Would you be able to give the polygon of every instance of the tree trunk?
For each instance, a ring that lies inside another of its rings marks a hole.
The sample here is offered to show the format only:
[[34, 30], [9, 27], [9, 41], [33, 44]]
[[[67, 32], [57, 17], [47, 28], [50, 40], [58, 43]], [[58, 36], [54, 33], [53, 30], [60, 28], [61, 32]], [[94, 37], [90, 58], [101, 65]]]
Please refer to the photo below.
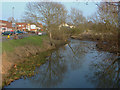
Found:
[[[119, 48], [118, 53], [120, 50], [120, 2], [119, 0], [118, 7], [118, 50]], [[118, 69], [120, 69], [120, 60], [118, 60]], [[117, 74], [119, 75], [118, 79], [119, 81], [120, 79], [120, 73]], [[118, 83], [118, 85], [120, 85], [120, 80]]]
[[[120, 2], [119, 0], [118, 7], [118, 46], [120, 46]], [[119, 48], [118, 47], [118, 49], [119, 49]]]
[[50, 31], [50, 38], [52, 41], [52, 35]]

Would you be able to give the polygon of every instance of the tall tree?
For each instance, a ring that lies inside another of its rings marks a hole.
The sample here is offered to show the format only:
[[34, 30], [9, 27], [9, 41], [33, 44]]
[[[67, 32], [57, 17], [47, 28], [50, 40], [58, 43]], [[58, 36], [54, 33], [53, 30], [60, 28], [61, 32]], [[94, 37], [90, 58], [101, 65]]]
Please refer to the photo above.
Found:
[[44, 23], [48, 26], [52, 24], [58, 25], [66, 21], [66, 18], [67, 12], [65, 8], [62, 4], [55, 2], [34, 2], [34, 3], [32, 2], [30, 3], [28, 3], [27, 6], [25, 14], [26, 18], [27, 16], [26, 20], [30, 20], [36, 22], [42, 21]]
[[106, 25], [106, 27], [108, 27], [112, 25], [112, 26], [117, 27], [118, 25], [118, 17], [117, 8], [118, 10], [117, 6], [113, 5], [109, 4], [111, 3], [105, 2], [101, 2], [99, 6], [98, 7], [98, 13], [100, 21], [100, 22], [104, 22]]
[[18, 22], [17, 18], [16, 21], [13, 17], [9, 17], [8, 20], [8, 22], [16, 22], [14, 23]]
[[56, 2], [31, 2], [27, 4], [26, 13], [25, 11], [25, 16], [24, 20], [31, 22], [35, 22], [35, 23], [39, 22], [43, 22], [47, 27], [50, 33], [50, 38], [51, 36], [51, 30], [53, 29], [50, 29], [54, 27], [52, 26], [56, 26], [56, 27], [60, 25], [61, 24], [66, 22], [67, 11], [64, 6], [64, 5], [61, 4]]
[[72, 25], [73, 23], [75, 26], [79, 26], [77, 25], [85, 23], [86, 19], [83, 15], [82, 11], [78, 9], [74, 8], [71, 8], [70, 17]]

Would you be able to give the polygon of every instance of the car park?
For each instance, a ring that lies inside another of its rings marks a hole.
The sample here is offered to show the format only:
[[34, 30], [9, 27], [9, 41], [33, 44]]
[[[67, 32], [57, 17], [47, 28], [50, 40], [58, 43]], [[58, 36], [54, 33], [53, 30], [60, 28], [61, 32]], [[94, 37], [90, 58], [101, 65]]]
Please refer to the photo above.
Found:
[[23, 34], [23, 32], [18, 30], [14, 32], [16, 33], [14, 34]]
[[2, 31], [2, 35], [10, 35], [15, 34], [15, 32], [7, 31], [3, 32]]

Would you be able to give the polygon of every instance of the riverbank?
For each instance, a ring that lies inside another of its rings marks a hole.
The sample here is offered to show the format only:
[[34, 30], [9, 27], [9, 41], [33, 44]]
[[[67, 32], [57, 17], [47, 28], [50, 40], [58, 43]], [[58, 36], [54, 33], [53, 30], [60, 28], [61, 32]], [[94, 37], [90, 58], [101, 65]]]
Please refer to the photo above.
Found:
[[[75, 87], [80, 88], [112, 88], [112, 87], [116, 88], [120, 85], [116, 82], [120, 79], [116, 76], [120, 73], [116, 72], [120, 69], [118, 69], [119, 63], [117, 62], [114, 63], [116, 64], [112, 64], [112, 61], [116, 60], [117, 56], [112, 53], [101, 51], [96, 50], [95, 45], [96, 47], [96, 42], [92, 41], [84, 41], [72, 39], [70, 39], [70, 43], [65, 45], [65, 46], [60, 47], [56, 50], [52, 51], [50, 55], [46, 58], [48, 61], [44, 63], [44, 64], [37, 67], [36, 66], [35, 72], [31, 72], [34, 71], [34, 67], [33, 64], [34, 64], [39, 63], [40, 58], [39, 55], [35, 57], [32, 57], [31, 60], [24, 62], [24, 64], [28, 66], [21, 65], [24, 67], [27, 72], [21, 71], [23, 70], [25, 70], [21, 68], [19, 71], [18, 69], [20, 68], [19, 65], [16, 66], [17, 70], [14, 69], [13, 68], [14, 71], [10, 73], [13, 74], [12, 73], [16, 74], [16, 75], [16, 79], [18, 75], [19, 76], [17, 72], [22, 72], [22, 74], [26, 73], [30, 73], [26, 75], [26, 76], [14, 81], [15, 82], [10, 83], [10, 85], [4, 87], [5, 89], [10, 88], [77, 88]], [[32, 73], [35, 73], [34, 76], [30, 77], [28, 77], [32, 75]], [[11, 78], [13, 77], [15, 78], [12, 74]], [[28, 62], [33, 63], [32, 65]], [[36, 63], [34, 62], [31, 61], [36, 61]], [[113, 86], [114, 84], [115, 86], [115, 87]], [[108, 82], [109, 80], [109, 84]]]
[[[51, 45], [51, 43], [48, 36], [46, 35], [44, 36], [33, 36], [17, 40], [13, 40], [7, 41], [2, 43], [2, 82], [3, 82], [2, 86], [10, 84], [11, 82], [15, 80], [20, 78], [22, 76], [30, 76], [34, 75], [34, 71], [36, 66], [40, 66], [42, 64], [46, 62], [46, 61], [45, 57], [49, 56], [50, 53], [58, 46], [64, 45], [66, 42], [62, 40], [57, 41], [58, 40], [54, 40], [52, 41], [56, 42], [55, 45]], [[36, 60], [34, 59], [35, 57], [37, 58]], [[58, 41], [60, 43], [57, 43]]]
[[97, 42], [96, 46], [98, 50], [103, 51], [107, 51], [111, 53], [114, 53], [120, 55], [119, 52], [120, 54], [120, 49], [118, 47], [118, 38], [117, 34], [97, 34], [91, 33], [93, 34], [83, 34], [75, 35], [71, 36], [71, 38], [81, 40], [96, 41]]

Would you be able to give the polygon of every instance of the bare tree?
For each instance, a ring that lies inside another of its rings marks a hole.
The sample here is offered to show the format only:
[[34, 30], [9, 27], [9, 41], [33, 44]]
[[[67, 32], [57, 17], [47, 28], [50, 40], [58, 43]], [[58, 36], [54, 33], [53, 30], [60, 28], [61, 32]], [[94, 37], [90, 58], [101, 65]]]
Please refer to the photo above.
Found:
[[[101, 2], [98, 8], [98, 11], [99, 17], [101, 21], [101, 22], [105, 22], [107, 26], [108, 25], [112, 25], [117, 26], [118, 24], [118, 17], [117, 10], [117, 6], [110, 5], [109, 3], [105, 2]], [[102, 10], [101, 8], [102, 6]]]
[[28, 3], [27, 6], [25, 14], [26, 16], [25, 15], [25, 20], [30, 22], [34, 22], [36, 23], [41, 21], [42, 22], [46, 25], [50, 34], [50, 38], [52, 37], [51, 33], [53, 28], [53, 26], [57, 26], [56, 27], [60, 25], [61, 24], [66, 22], [66, 18], [67, 12], [64, 6], [64, 5], [61, 4], [56, 2], [30, 2], [32, 3]]
[[13, 17], [9, 17], [8, 20], [8, 22], [13, 22], [17, 23], [18, 21], [18, 19], [14, 19]]
[[8, 20], [8, 22], [15, 22], [15, 19], [13, 17], [9, 17]]
[[74, 8], [71, 8], [70, 19], [71, 19], [71, 23], [77, 26], [82, 23], [82, 24], [85, 23], [86, 19], [83, 15], [82, 11], [78, 9]]
[[95, 3], [98, 7], [98, 9], [96, 13], [89, 18], [90, 21], [91, 19], [94, 23], [94, 26], [93, 26], [95, 30], [95, 32], [102, 32], [102, 33], [106, 32], [104, 33], [108, 32], [113, 33], [117, 33], [118, 23], [118, 9], [117, 5], [113, 5], [114, 2], [106, 2], [103, 0], [104, 1], [99, 3]]

